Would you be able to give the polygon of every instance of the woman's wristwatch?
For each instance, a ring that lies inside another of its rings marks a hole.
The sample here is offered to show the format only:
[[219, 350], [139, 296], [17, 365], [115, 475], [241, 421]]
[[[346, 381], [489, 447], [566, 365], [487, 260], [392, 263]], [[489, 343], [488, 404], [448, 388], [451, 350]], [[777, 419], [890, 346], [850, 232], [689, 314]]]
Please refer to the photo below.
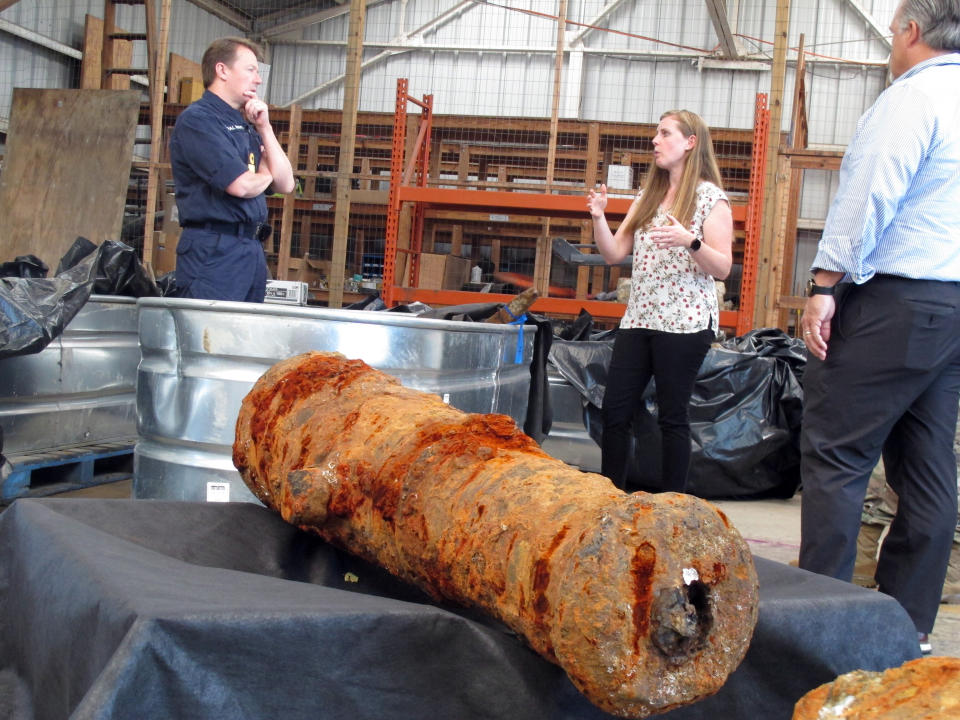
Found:
[[702, 243], [700, 239], [695, 238], [688, 247], [691, 252], [697, 252], [701, 247]]

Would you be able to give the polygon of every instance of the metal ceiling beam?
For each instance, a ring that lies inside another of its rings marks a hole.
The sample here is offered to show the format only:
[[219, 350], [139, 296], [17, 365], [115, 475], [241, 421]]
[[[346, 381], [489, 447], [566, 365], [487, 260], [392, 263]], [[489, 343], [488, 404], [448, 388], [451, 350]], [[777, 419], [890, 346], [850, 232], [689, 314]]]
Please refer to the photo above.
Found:
[[[660, 51], [625, 49], [612, 50], [608, 49], [581, 47], [577, 51], [585, 55], [601, 56], [612, 59], [688, 60], [700, 70], [770, 71], [771, 59], [763, 55], [750, 55], [733, 60], [687, 51]], [[391, 56], [409, 52], [467, 52], [481, 54], [500, 54], [555, 55], [557, 48], [546, 46], [510, 46], [474, 45], [440, 45], [385, 41], [381, 42], [365, 42], [365, 47], [381, 49], [386, 51], [364, 63], [363, 67]], [[850, 61], [812, 56], [806, 59], [808, 64], [853, 66], [858, 67], [887, 67], [887, 61]], [[273, 45], [336, 47], [345, 47], [345, 40], [308, 40], [304, 41], [278, 41]], [[332, 79], [316, 89], [314, 94], [337, 84], [343, 77]], [[796, 64], [794, 59], [788, 59], [788, 65]]]
[[190, 3], [247, 33], [252, 32], [252, 22], [250, 17], [238, 12], [216, 0], [186, 0]]
[[[585, 25], [598, 26], [614, 11], [624, 4], [624, 0], [617, 0], [607, 6], [598, 14]], [[588, 33], [595, 30], [597, 27], [584, 27], [568, 41], [568, 46], [572, 46], [583, 41], [584, 36]]]
[[[287, 17], [290, 13], [274, 13], [262, 19], [266, 21], [273, 20], [278, 23], [270, 27], [260, 27], [259, 32], [262, 37], [268, 40], [273, 40], [280, 36], [296, 32], [312, 25], [320, 23], [349, 14], [350, 10], [349, 3], [336, 7], [331, 7], [285, 23], [282, 18]], [[367, 10], [381, 4], [391, 0], [376, 0], [367, 3]]]
[[884, 45], [887, 50], [891, 50], [892, 46], [891, 39], [887, 36], [888, 30], [877, 23], [876, 19], [856, 0], [844, 0], [848, 5], [865, 21], [869, 28], [873, 30], [877, 37]]
[[[409, 33], [402, 34], [398, 39], [402, 42], [407, 42], [438, 28], [457, 18], [473, 4], [472, 0], [463, 0], [456, 5], [433, 19], [419, 28]], [[321, 85], [315, 87], [291, 101], [288, 105], [296, 104], [344, 81], [344, 75], [340, 75]], [[361, 71], [394, 55], [397, 51], [387, 50], [362, 63]], [[416, 48], [422, 48], [422, 45], [417, 45]], [[409, 49], [405, 46], [403, 51]]]
[[719, 41], [723, 56], [735, 60], [739, 60], [742, 53], [737, 39], [732, 29], [727, 12], [727, 4], [725, 0], [705, 0], [708, 12]]
[[83, 58], [83, 53], [79, 50], [16, 24], [7, 20], [0, 18], [0, 31], [20, 38], [28, 41], [34, 44], [54, 51], [62, 55], [79, 60]]

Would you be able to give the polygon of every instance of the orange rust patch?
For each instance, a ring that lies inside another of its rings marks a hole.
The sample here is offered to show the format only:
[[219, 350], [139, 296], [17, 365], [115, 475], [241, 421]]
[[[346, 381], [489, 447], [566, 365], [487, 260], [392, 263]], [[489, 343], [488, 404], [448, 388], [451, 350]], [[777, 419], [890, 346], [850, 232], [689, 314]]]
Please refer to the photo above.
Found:
[[[327, 387], [332, 387], [338, 394], [348, 385], [361, 376], [371, 371], [366, 364], [358, 360], [346, 360], [319, 353], [306, 359], [279, 378], [270, 386], [253, 390], [247, 397], [255, 409], [252, 414], [251, 431], [252, 436], [266, 439], [268, 435], [272, 435], [277, 421], [286, 414], [295, 401], [310, 396]], [[277, 400], [276, 409], [269, 411], [275, 399]]]
[[[332, 491], [328, 505], [328, 513], [333, 516], [344, 518], [353, 516], [365, 498], [353, 488], [351, 483], [340, 482]], [[344, 464], [339, 464], [336, 468], [336, 474], [341, 478], [349, 478], [351, 468]]]
[[569, 526], [564, 525], [554, 538], [549, 548], [534, 564], [531, 587], [534, 594], [533, 609], [538, 623], [542, 622], [544, 617], [550, 610], [550, 603], [546, 596], [546, 592], [551, 580], [550, 567], [552, 556], [563, 541], [569, 530]]
[[640, 641], [645, 638], [649, 627], [649, 616], [652, 599], [653, 576], [657, 556], [655, 547], [647, 541], [637, 547], [631, 560], [631, 568], [634, 596], [633, 601], [634, 651], [639, 653]]
[[308, 434], [300, 439], [301, 445], [299, 456], [297, 460], [291, 468], [293, 470], [298, 470], [304, 468], [308, 462], [308, 456], [310, 453], [312, 436]]

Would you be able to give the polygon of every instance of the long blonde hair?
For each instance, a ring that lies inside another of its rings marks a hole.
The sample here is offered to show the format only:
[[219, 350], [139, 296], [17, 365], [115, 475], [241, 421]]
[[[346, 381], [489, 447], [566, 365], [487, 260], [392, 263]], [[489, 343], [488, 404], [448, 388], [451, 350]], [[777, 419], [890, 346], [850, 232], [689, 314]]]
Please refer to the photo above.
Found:
[[[687, 110], [670, 110], [662, 114], [660, 119], [673, 118], [684, 137], [696, 136], [694, 147], [686, 155], [680, 181], [670, 213], [686, 228], [691, 224], [696, 208], [696, 188], [703, 179], [722, 188], [722, 182], [713, 147], [708, 126], [699, 115]], [[652, 162], [643, 186], [643, 193], [632, 204], [623, 222], [631, 235], [637, 228], [645, 228], [652, 220], [669, 188], [669, 172]]]

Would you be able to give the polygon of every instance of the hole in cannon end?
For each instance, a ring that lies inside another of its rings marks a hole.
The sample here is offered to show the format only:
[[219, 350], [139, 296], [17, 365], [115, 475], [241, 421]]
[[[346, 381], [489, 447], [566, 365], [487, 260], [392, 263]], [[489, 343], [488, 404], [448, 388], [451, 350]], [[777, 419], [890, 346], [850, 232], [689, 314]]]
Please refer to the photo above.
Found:
[[699, 581], [694, 581], [685, 586], [666, 589], [659, 591], [654, 601], [651, 614], [651, 633], [653, 643], [671, 662], [680, 664], [704, 647], [713, 625], [713, 616], [711, 602], [711, 592], [709, 586]]

